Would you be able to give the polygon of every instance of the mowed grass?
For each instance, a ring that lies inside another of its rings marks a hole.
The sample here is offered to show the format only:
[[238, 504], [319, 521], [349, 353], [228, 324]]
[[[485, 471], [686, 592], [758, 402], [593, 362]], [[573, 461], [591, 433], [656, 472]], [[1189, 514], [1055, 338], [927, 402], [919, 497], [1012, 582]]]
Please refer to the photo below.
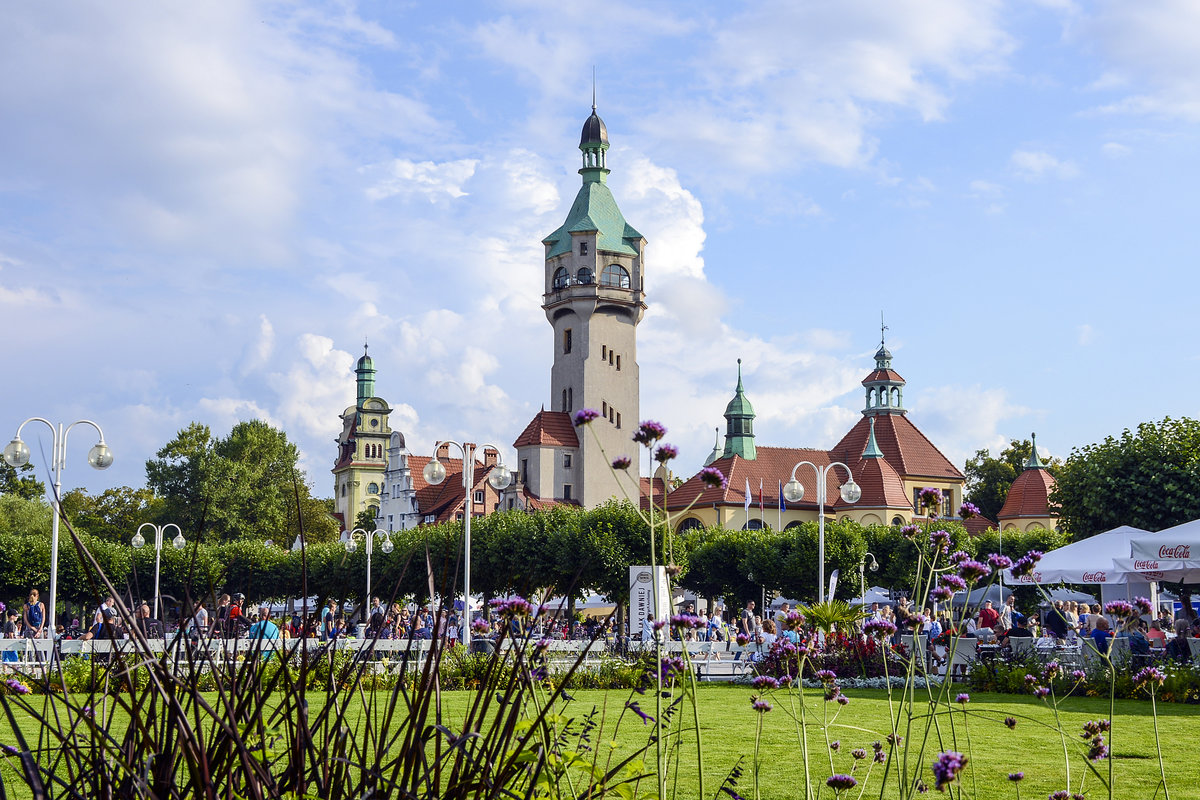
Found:
[[[1038, 799], [1066, 786], [1062, 746], [1051, 709], [1032, 697], [974, 694], [966, 708], [971, 760], [962, 776], [970, 796], [981, 798], [1016, 797], [1008, 777], [1009, 772], [1025, 772], [1020, 796]], [[706, 777], [705, 796], [714, 797], [722, 780], [741, 759], [745, 772], [738, 785], [738, 794], [754, 798], [755, 733], [761, 717], [750, 706], [753, 690], [745, 686], [703, 685], [698, 695]], [[851, 700], [829, 728], [829, 739], [841, 742], [837, 753], [828, 751], [821, 718], [839, 707], [823, 703], [817, 691], [806, 692], [809, 713], [808, 744], [813, 784], [822, 787], [821, 797], [832, 797], [823, 780], [833, 772], [852, 772], [855, 747], [867, 749], [890, 730], [886, 692], [847, 690]], [[771, 694], [773, 710], [763, 715], [757, 791], [764, 800], [803, 798], [804, 767], [792, 696], [782, 691]], [[1152, 798], [1159, 778], [1150, 704], [1142, 701], [1117, 701], [1111, 741], [1118, 798]], [[1177, 704], [1159, 704], [1159, 727], [1162, 734], [1166, 774], [1174, 798], [1200, 797], [1200, 762], [1194, 755], [1195, 742], [1200, 741], [1200, 707]], [[592, 745], [602, 754], [623, 755], [645, 744], [651, 727], [625, 710], [628, 691], [572, 691], [573, 699], [559, 712], [580, 719], [595, 707], [603, 713], [604, 727], [592, 736]], [[1071, 761], [1072, 791], [1078, 791], [1082, 777], [1090, 798], [1105, 796], [1082, 761], [1080, 732], [1085, 721], [1107, 716], [1108, 703], [1102, 699], [1070, 698], [1059, 706]], [[685, 728], [680, 751], [673, 756], [668, 774], [668, 792], [679, 798], [699, 797], [691, 707], [686, 703], [679, 711]], [[938, 716], [944, 747], [933, 733], [919, 767], [921, 776], [932, 786], [931, 764], [940, 749], [950, 749], [951, 719]], [[450, 728], [462, 717], [474, 696], [471, 692], [443, 692], [442, 719]], [[11, 797], [29, 796], [16, 787], [21, 782], [10, 760], [0, 771]], [[968, 751], [963, 714], [956, 703], [952, 723], [959, 750]], [[870, 776], [866, 797], [879, 797], [881, 769], [878, 765]], [[38, 721], [27, 717], [19, 721], [26, 736], [36, 742]], [[918, 745], [925, 722], [917, 720], [908, 739]], [[653, 714], [654, 697], [635, 696], [647, 713]], [[314, 710], [326, 700], [323, 692], [309, 695]], [[852, 773], [862, 779], [870, 762], [869, 756]], [[0, 731], [0, 742], [15, 742], [6, 724]], [[1009, 714], [1019, 719], [1012, 731], [1001, 721]], [[361, 710], [350, 713], [352, 723], [361, 722]], [[910, 764], [917, 766], [916, 746], [910, 752]], [[639, 787], [644, 791], [652, 790], [653, 779]], [[882, 796], [896, 797], [893, 784]], [[653, 765], [653, 752], [647, 754], [647, 765]]]

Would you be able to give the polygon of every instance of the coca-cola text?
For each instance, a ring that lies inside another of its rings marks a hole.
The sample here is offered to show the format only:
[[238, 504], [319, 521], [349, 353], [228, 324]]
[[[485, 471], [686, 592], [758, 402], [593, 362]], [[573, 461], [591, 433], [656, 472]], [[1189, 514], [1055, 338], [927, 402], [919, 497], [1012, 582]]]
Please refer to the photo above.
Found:
[[1173, 559], [1180, 560], [1190, 558], [1190, 545], [1181, 544], [1168, 547], [1167, 545], [1160, 546], [1158, 556], [1162, 559]]

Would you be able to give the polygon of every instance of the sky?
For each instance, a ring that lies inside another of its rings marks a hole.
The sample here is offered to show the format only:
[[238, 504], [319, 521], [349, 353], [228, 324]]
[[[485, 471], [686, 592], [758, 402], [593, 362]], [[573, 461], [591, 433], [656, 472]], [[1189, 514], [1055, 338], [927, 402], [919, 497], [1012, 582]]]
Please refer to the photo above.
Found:
[[[522, 0], [472, 3], [11, 3], [0, 31], [0, 368], [0, 438], [30, 416], [99, 422], [117, 460], [104, 474], [87, 469], [88, 430], [71, 433], [64, 486], [143, 485], [145, 461], [192, 420], [223, 436], [237, 421], [260, 417], [288, 432], [318, 496], [330, 496], [339, 414], [355, 400], [353, 365], [368, 340], [394, 426], [418, 454], [442, 438], [497, 443], [512, 460], [511, 442], [548, 398], [553, 333], [541, 309], [544, 237], [561, 224], [579, 185], [579, 131], [590, 110], [594, 67], [598, 108], [610, 132], [609, 182], [627, 220], [646, 236], [647, 313], [638, 330], [642, 417], [662, 420], [681, 452], [676, 471], [690, 475], [710, 451], [741, 357], [759, 445], [829, 447], [857, 420], [883, 317], [911, 419], [960, 467], [977, 451], [1037, 432], [1040, 447], [1058, 457], [1148, 420], [1195, 414], [1200, 385], [1194, 326], [1199, 236], [1194, 187], [1200, 175], [1200, 4], [1191, 1], [875, 0], [583, 4]], [[50, 438], [32, 425], [24, 434], [44, 475]]]

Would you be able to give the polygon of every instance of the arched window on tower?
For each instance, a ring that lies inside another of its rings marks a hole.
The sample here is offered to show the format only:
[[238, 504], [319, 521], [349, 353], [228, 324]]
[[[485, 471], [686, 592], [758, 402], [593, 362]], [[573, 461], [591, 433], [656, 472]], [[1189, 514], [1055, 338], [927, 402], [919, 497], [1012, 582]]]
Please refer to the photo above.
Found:
[[628, 271], [619, 264], [610, 264], [604, 268], [601, 278], [601, 285], [626, 289], [631, 288], [630, 276]]
[[578, 270], [576, 279], [579, 284], [586, 285], [594, 283], [593, 272], [589, 267], [583, 267]]
[[569, 287], [571, 283], [570, 275], [566, 268], [560, 266], [554, 274], [552, 284], [554, 289], [563, 289]]

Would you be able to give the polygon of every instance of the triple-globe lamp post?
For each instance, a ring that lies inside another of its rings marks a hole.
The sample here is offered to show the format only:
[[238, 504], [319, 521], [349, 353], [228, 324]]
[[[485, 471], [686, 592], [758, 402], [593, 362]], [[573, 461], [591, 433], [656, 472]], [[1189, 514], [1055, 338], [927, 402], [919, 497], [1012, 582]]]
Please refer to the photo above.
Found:
[[17, 469], [29, 463], [31, 453], [28, 445], [20, 438], [23, 428], [31, 422], [41, 422], [50, 429], [52, 436], [51, 466], [54, 477], [52, 501], [52, 528], [49, 602], [45, 633], [46, 639], [52, 639], [55, 630], [57, 589], [59, 522], [61, 511], [61, 474], [66, 462], [66, 450], [69, 433], [76, 425], [88, 425], [95, 429], [98, 435], [98, 441], [88, 452], [87, 460], [92, 467], [99, 470], [107, 469], [113, 462], [113, 454], [105, 442], [103, 431], [97, 423], [84, 419], [65, 425], [61, 422], [56, 425], [41, 417], [31, 417], [19, 425], [13, 440], [4, 448], [3, 455], [5, 462]]
[[790, 481], [784, 485], [783, 492], [785, 498], [788, 502], [797, 503], [803, 499], [805, 492], [804, 487], [796, 477], [796, 473], [799, 468], [806, 465], [813, 469], [816, 477], [816, 488], [818, 504], [819, 545], [818, 562], [818, 601], [825, 599], [825, 540], [824, 536], [825, 518], [825, 500], [828, 474], [836, 467], [844, 469], [847, 476], [846, 482], [840, 486], [840, 494], [844, 502], [852, 504], [857, 502], [861, 496], [861, 488], [855, 483], [850, 468], [842, 462], [834, 462], [822, 467], [808, 461], [801, 461], [793, 467]]
[[154, 606], [154, 619], [161, 621], [160, 612], [160, 586], [161, 554], [164, 543], [164, 535], [171, 527], [176, 531], [176, 535], [172, 540], [172, 546], [176, 549], [183, 549], [187, 543], [179, 526], [174, 523], [167, 523], [161, 526], [150, 522], [145, 522], [140, 525], [130, 543], [134, 548], [139, 549], [145, 546], [146, 540], [142, 533], [144, 529], [150, 528], [154, 531], [156, 556], [155, 563]]
[[355, 528], [346, 535], [344, 545], [347, 553], [352, 554], [357, 550], [359, 538], [364, 541], [367, 562], [366, 585], [366, 594], [363, 606], [363, 623], [367, 622], [370, 611], [372, 567], [372, 557], [376, 538], [382, 540], [379, 545], [381, 551], [385, 554], [392, 553], [394, 546], [388, 532], [381, 529], [370, 531], [360, 528]]
[[[465, 493], [464, 511], [464, 617], [460, 620], [462, 627], [462, 640], [469, 653], [471, 645], [471, 524], [473, 513], [473, 499], [476, 444], [470, 443], [460, 443], [452, 441], [443, 441], [434, 446], [435, 457], [424, 467], [423, 476], [426, 482], [432, 485], [439, 485], [446, 479], [447, 471], [436, 455], [443, 445], [454, 445], [462, 453], [462, 481]], [[499, 460], [488, 475], [488, 483], [499, 492], [508, 487], [512, 479], [511, 471]], [[492, 445], [485, 445], [485, 449], [490, 447], [499, 453], [500, 449]]]

